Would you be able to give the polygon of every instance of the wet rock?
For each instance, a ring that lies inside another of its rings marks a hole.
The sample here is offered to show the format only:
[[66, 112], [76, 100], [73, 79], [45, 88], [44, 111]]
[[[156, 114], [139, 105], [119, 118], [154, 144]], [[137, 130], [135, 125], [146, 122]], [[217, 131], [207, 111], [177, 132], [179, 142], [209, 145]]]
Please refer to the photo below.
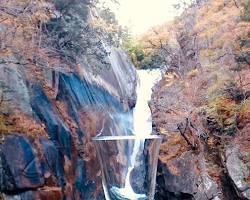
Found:
[[82, 68], [83, 72], [83, 79], [87, 81], [90, 85], [94, 85], [102, 88], [110, 94], [115, 97], [120, 99], [125, 109], [128, 110], [130, 109], [129, 104], [131, 105], [136, 99], [136, 93], [137, 77], [136, 70], [128, 56], [124, 51], [118, 48], [110, 48], [110, 54], [108, 58], [110, 62], [111, 66], [110, 68], [105, 68], [100, 71], [100, 73], [95, 76], [87, 71], [87, 70]]
[[79, 142], [82, 142], [80, 138], [84, 136], [85, 132], [81, 127], [80, 129], [82, 123], [82, 119], [79, 111], [86, 111], [87, 113], [91, 113], [98, 122], [100, 113], [106, 113], [111, 110], [118, 112], [123, 112], [124, 108], [122, 104], [117, 97], [113, 96], [106, 90], [102, 86], [93, 85], [89, 82], [84, 79], [81, 79], [78, 75], [74, 74], [62, 74], [62, 72], [59, 76], [59, 82], [57, 99], [66, 102], [68, 107], [69, 113], [72, 118], [78, 126], [77, 132], [79, 136]]
[[[137, 160], [135, 164], [135, 168], [131, 171], [130, 181], [133, 189], [134, 189], [135, 193], [141, 194], [145, 194], [146, 193], [145, 189], [147, 188], [147, 181], [146, 181], [148, 177], [146, 177], [147, 173], [146, 171], [148, 167], [147, 164], [147, 160], [144, 159], [148, 156], [143, 156], [143, 154], [137, 154], [141, 156], [137, 159]], [[137, 175], [141, 174], [140, 175], [140, 176]]]
[[3, 194], [3, 199], [6, 200], [21, 200], [21, 199], [20, 195], [9, 195]]
[[239, 146], [235, 145], [231, 146], [229, 146], [226, 151], [226, 167], [228, 174], [234, 185], [239, 194], [238, 195], [247, 199], [250, 199], [250, 183], [246, 181], [248, 180], [247, 179], [250, 175], [250, 171], [248, 167], [246, 165], [241, 159], [242, 155], [240, 151]]
[[50, 137], [50, 138], [54, 143], [57, 148], [60, 152], [61, 153], [68, 156], [68, 158], [71, 158], [72, 149], [71, 142], [72, 140], [70, 132], [68, 128], [64, 123], [63, 121], [58, 115], [50, 102], [48, 98], [45, 94], [41, 86], [37, 85], [33, 85], [32, 84], [30, 94], [31, 92], [31, 104], [32, 108], [41, 121], [46, 125], [46, 129]]
[[[103, 116], [109, 116], [106, 122], [107, 126], [111, 130], [115, 127], [122, 129], [112, 117], [114, 113], [127, 111], [134, 106], [136, 97], [135, 92], [135, 88], [137, 79], [135, 70], [130, 62], [122, 51], [117, 51], [112, 59], [116, 65], [109, 70], [104, 71], [96, 76], [87, 72], [82, 76], [76, 73], [68, 73], [48, 71], [43, 71], [42, 75], [46, 84], [46, 89], [54, 89], [53, 94], [45, 93], [42, 85], [34, 80], [28, 80], [23, 74], [25, 71], [22, 67], [18, 68], [11, 64], [11, 68], [4, 64], [0, 64], [0, 92], [5, 89], [4, 94], [14, 107], [7, 107], [6, 112], [12, 111], [16, 109], [42, 123], [43, 123], [48, 134], [48, 139], [42, 137], [34, 139], [32, 143], [24, 137], [17, 135], [7, 136], [5, 142], [1, 145], [0, 156], [0, 191], [6, 192], [4, 199], [17, 200], [30, 200], [28, 199], [44, 200], [75, 199], [84, 200], [103, 200], [105, 199], [101, 189], [100, 177], [93, 181], [97, 167], [92, 168], [92, 164], [97, 162], [93, 151], [87, 152], [91, 142], [85, 143], [97, 130], [96, 126], [100, 127], [103, 123], [95, 123], [93, 118], [104, 120]], [[64, 116], [61, 111], [56, 105], [56, 99], [66, 107]], [[73, 125], [77, 132], [71, 130]], [[68, 117], [70, 122], [66, 121], [65, 116]], [[90, 156], [87, 158], [83, 157], [86, 155]], [[72, 122], [72, 127], [68, 125]]]
[[74, 195], [75, 199], [80, 199], [78, 200], [85, 199], [94, 199], [94, 195], [93, 192], [95, 188], [95, 186], [94, 182], [88, 180], [87, 177], [85, 165], [83, 160], [78, 160], [77, 165], [75, 181], [74, 186]]
[[35, 200], [40, 200], [39, 193], [35, 191], [26, 191], [28, 192], [24, 192], [20, 194], [20, 199], [23, 200], [32, 200], [37, 199]]
[[1, 150], [6, 160], [6, 164], [7, 164], [10, 170], [11, 174], [9, 174], [9, 180], [14, 180], [14, 187], [6, 188], [4, 189], [10, 189], [8, 191], [29, 189], [38, 188], [44, 184], [44, 179], [42, 173], [40, 169], [40, 165], [36, 156], [29, 141], [23, 137], [18, 135], [12, 135], [6, 137], [3, 145], [1, 145]]
[[118, 110], [122, 110], [121, 104], [118, 100], [118, 99], [111, 95], [108, 91], [101, 87], [97, 85], [93, 85], [88, 82], [85, 80], [81, 80], [78, 75], [72, 74], [60, 74], [59, 83], [59, 93], [57, 98], [60, 99], [65, 99], [66, 96], [70, 99], [66, 99], [76, 106], [78, 107], [76, 108], [81, 108], [89, 106], [96, 106], [113, 107], [117, 109]]

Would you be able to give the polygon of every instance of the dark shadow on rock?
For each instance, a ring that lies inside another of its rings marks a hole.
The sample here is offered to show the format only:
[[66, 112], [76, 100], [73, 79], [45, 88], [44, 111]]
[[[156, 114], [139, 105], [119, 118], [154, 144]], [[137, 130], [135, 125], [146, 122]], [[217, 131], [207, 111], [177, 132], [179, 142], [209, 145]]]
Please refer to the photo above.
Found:
[[25, 138], [21, 136], [17, 135], [10, 135], [5, 138], [3, 145], [1, 146], [1, 150], [4, 156], [5, 156], [6, 162], [10, 170], [12, 178], [9, 177], [10, 180], [14, 180], [14, 187], [11, 187], [9, 192], [28, 189], [32, 189], [40, 187], [44, 184], [44, 179], [40, 168], [40, 164], [36, 156], [33, 151], [32, 147], [29, 141]]
[[[169, 191], [167, 185], [165, 177], [168, 173], [166, 173], [165, 166], [160, 162], [159, 161], [158, 167], [157, 182], [156, 180], [157, 184], [156, 189], [155, 200], [194, 200], [194, 196], [191, 194], [184, 193], [182, 192], [177, 192], [179, 191], [173, 192]], [[185, 181], [185, 179], [182, 180]]]
[[15, 190], [15, 181], [13, 176], [12, 175], [7, 162], [5, 157], [0, 148], [0, 191], [3, 192], [7, 191], [11, 191]]
[[86, 171], [85, 166], [85, 165], [84, 161], [79, 159], [77, 162], [76, 175], [75, 179], [74, 188], [73, 187], [75, 199], [94, 199], [93, 192], [95, 188], [95, 184], [94, 182], [87, 179]]
[[48, 173], [57, 178], [56, 179], [57, 185], [61, 186], [61, 187], [65, 186], [66, 183], [64, 173], [63, 164], [63, 160], [53, 142], [50, 141], [45, 139], [40, 139], [40, 143], [42, 147], [42, 154], [43, 160], [41, 163], [43, 175], [44, 174]]
[[46, 131], [47, 131], [49, 135], [51, 140], [53, 141], [60, 153], [64, 154], [62, 155], [67, 155], [69, 159], [71, 159], [72, 147], [72, 138], [70, 132], [70, 131], [64, 123], [62, 119], [57, 114], [48, 98], [44, 92], [41, 86], [37, 85], [33, 85], [30, 87], [31, 99], [31, 104], [32, 108], [35, 113], [39, 118], [46, 126]]

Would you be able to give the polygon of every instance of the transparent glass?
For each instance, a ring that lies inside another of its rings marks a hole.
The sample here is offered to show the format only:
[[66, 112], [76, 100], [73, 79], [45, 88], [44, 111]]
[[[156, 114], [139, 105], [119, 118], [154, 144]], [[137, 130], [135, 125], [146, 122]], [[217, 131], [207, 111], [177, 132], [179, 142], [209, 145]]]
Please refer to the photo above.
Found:
[[101, 168], [102, 174], [102, 181], [106, 200], [153, 200], [154, 198], [156, 177], [158, 157], [160, 145], [163, 137], [155, 135], [151, 135], [144, 138], [133, 136], [105, 136], [93, 138]]

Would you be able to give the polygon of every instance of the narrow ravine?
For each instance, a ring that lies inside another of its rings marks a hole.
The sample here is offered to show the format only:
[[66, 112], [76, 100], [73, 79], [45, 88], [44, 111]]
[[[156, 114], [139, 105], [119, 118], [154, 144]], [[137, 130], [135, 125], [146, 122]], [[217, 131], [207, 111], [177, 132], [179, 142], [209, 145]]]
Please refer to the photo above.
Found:
[[[142, 138], [151, 135], [152, 131], [152, 123], [151, 112], [148, 103], [150, 101], [152, 93], [152, 88], [161, 77], [161, 72], [157, 69], [153, 70], [137, 70], [138, 78], [138, 84], [136, 92], [137, 94], [137, 100], [136, 105], [133, 111], [133, 117], [134, 135], [139, 138]], [[130, 176], [132, 171], [135, 167], [136, 159], [138, 153], [143, 146], [144, 148], [144, 140], [135, 140], [131, 157], [130, 159], [124, 188], [120, 188], [114, 187], [110, 190], [122, 199], [137, 200], [146, 200], [148, 197], [144, 194], [137, 194], [133, 189], [130, 182]]]

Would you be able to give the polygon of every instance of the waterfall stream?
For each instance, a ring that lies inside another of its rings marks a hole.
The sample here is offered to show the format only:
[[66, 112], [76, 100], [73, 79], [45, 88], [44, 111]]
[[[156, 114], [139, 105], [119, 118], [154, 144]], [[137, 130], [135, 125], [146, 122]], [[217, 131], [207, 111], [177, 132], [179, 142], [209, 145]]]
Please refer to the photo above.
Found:
[[111, 191], [124, 200], [146, 200], [147, 198], [145, 194], [137, 194], [133, 189], [130, 182], [130, 176], [132, 171], [135, 167], [136, 159], [137, 155], [140, 150], [144, 145], [144, 140], [140, 140], [142, 138], [151, 134], [152, 132], [152, 123], [151, 112], [148, 103], [150, 101], [152, 92], [152, 88], [161, 77], [161, 71], [156, 69], [154, 70], [138, 70], [137, 72], [139, 80], [136, 92], [137, 92], [137, 102], [135, 107], [133, 111], [133, 119], [134, 133], [136, 137], [141, 138], [139, 140], [135, 140], [132, 153], [130, 160], [125, 182], [125, 187], [121, 188], [113, 187]]
[[149, 107], [148, 103], [151, 99], [152, 92], [152, 88], [161, 77], [161, 72], [158, 68], [153, 70], [137, 70], [139, 81], [136, 92], [137, 92], [137, 100], [136, 105], [134, 109], [134, 117], [133, 115], [134, 121], [134, 134], [137, 136], [142, 136], [150, 135], [152, 132], [152, 124], [151, 111]]

